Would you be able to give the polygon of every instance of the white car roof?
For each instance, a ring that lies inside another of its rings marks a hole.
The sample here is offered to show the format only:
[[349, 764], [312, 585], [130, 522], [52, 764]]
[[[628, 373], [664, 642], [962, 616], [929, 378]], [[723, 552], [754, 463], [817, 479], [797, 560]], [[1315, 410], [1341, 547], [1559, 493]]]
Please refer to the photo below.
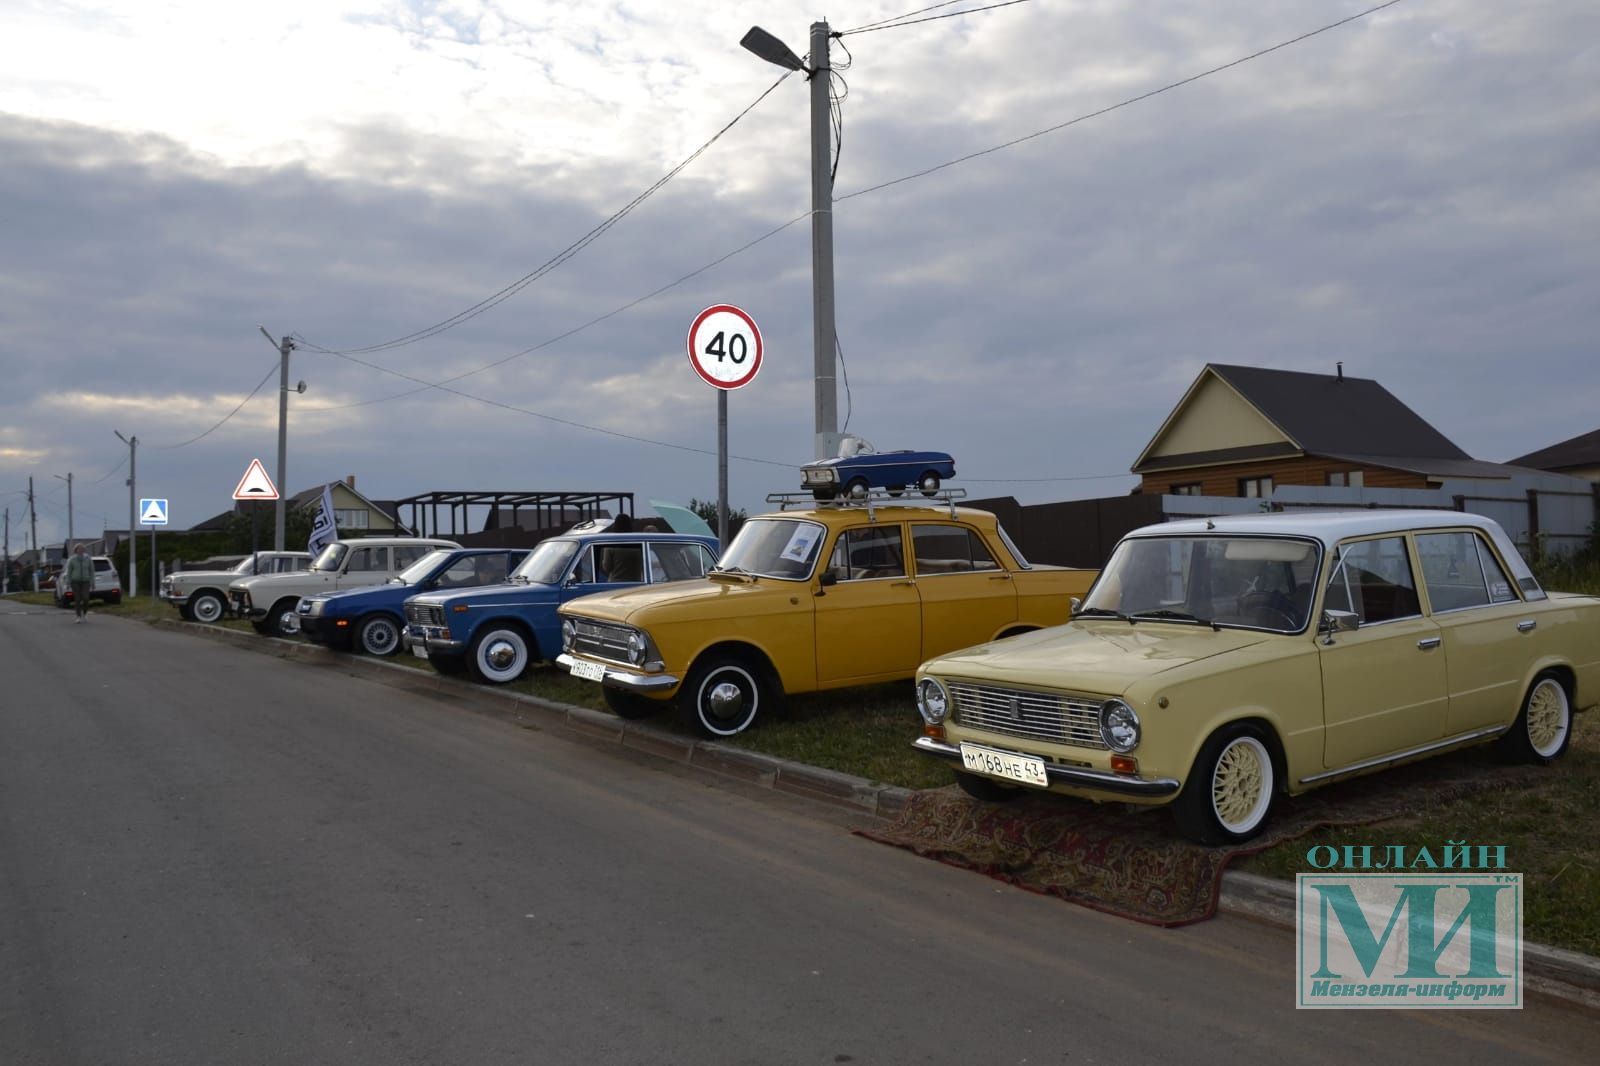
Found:
[[1480, 529], [1493, 538], [1502, 531], [1496, 522], [1484, 516], [1462, 512], [1424, 509], [1408, 510], [1363, 509], [1359, 510], [1319, 512], [1281, 512], [1186, 519], [1146, 526], [1133, 531], [1130, 536], [1153, 535], [1188, 535], [1210, 533], [1239, 533], [1308, 536], [1330, 545], [1349, 538], [1443, 527], [1470, 527]]

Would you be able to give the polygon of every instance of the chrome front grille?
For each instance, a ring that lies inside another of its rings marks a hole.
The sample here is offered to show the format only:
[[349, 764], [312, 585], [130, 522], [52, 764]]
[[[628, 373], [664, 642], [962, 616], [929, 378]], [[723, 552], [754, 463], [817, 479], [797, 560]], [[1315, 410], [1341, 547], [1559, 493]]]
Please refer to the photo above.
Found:
[[1083, 748], [1106, 750], [1099, 728], [1100, 701], [1089, 697], [1063, 695], [966, 683], [953, 683], [949, 686], [953, 702], [954, 721], [967, 727], [1009, 736]]
[[627, 638], [634, 630], [626, 626], [597, 622], [581, 619], [572, 619], [575, 631], [571, 650], [576, 653], [622, 663], [631, 663], [628, 653]]
[[444, 626], [444, 613], [442, 605], [430, 604], [408, 604], [404, 605], [407, 621], [411, 624], [433, 626]]

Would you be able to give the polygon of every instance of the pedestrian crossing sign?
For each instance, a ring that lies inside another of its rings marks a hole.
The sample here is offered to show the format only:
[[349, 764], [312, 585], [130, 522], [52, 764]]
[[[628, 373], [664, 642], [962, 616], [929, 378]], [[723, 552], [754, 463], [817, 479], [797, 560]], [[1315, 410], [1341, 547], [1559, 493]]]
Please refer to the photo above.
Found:
[[145, 498], [140, 500], [139, 515], [139, 524], [147, 526], [163, 526], [168, 524], [168, 500], [164, 498]]

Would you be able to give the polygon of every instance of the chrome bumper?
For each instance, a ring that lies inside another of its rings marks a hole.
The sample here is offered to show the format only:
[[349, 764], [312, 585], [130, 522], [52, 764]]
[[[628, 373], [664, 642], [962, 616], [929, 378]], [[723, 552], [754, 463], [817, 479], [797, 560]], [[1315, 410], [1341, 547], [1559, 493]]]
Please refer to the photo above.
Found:
[[[603, 684], [640, 692], [658, 692], [672, 689], [679, 684], [679, 678], [668, 674], [648, 674], [618, 669], [609, 663], [605, 663], [605, 675]], [[555, 658], [555, 663], [570, 672], [575, 661], [569, 653], [562, 653]]]
[[406, 644], [423, 644], [428, 650], [454, 654], [462, 652], [466, 642], [443, 636], [448, 630], [442, 627], [412, 623], [407, 623], [405, 638]]
[[[1170, 778], [1147, 778], [1076, 767], [1064, 767], [1046, 761], [1046, 773], [1050, 783], [1123, 795], [1156, 798], [1174, 795], [1181, 790], [1181, 782]], [[916, 750], [960, 764], [962, 758], [959, 746], [921, 735], [912, 743]]]

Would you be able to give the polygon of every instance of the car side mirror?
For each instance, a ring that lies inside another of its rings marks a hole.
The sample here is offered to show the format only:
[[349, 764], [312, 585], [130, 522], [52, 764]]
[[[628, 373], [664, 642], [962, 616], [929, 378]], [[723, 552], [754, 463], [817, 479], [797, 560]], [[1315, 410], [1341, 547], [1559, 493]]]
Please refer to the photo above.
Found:
[[831, 587], [837, 585], [838, 581], [837, 574], [830, 571], [825, 571], [819, 578], [819, 584], [823, 587]]
[[1360, 621], [1359, 615], [1354, 612], [1334, 609], [1325, 609], [1319, 624], [1319, 632], [1326, 633], [1325, 644], [1332, 644], [1335, 633], [1356, 631], [1359, 627]]
[[1074, 596], [1069, 598], [1070, 613], [1074, 615], [1078, 614], [1081, 610], [1082, 606], [1082, 598]]

